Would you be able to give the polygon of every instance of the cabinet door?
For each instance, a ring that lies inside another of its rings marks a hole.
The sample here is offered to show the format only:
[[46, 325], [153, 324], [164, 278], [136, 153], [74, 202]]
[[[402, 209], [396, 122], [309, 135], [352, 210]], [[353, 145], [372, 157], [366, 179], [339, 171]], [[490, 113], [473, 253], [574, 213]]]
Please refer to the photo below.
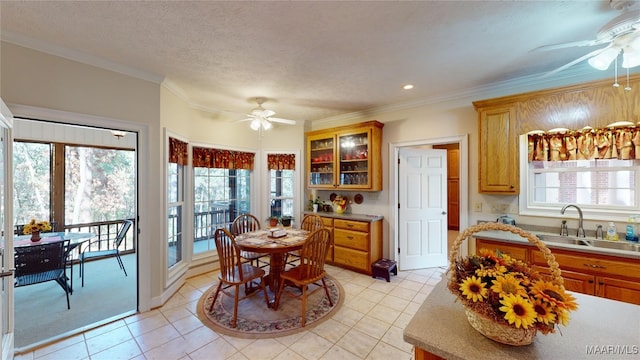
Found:
[[596, 287], [596, 295], [602, 297], [634, 304], [640, 305], [640, 283], [634, 281], [630, 281], [606, 277], [596, 277], [597, 286]]
[[519, 194], [519, 188], [518, 140], [516, 114], [515, 106], [500, 107], [479, 109], [479, 193], [507, 194]]
[[338, 148], [337, 152], [339, 156], [338, 181], [339, 187], [345, 189], [366, 189], [371, 188], [371, 178], [368, 173], [371, 167], [370, 156], [371, 129], [363, 129], [362, 131], [350, 133], [345, 133], [337, 135]]
[[493, 251], [499, 250], [500, 252], [508, 255], [514, 258], [527, 262], [528, 260], [528, 250], [525, 246], [511, 245], [506, 244], [502, 242], [497, 242], [489, 240], [481, 239], [476, 239], [476, 253], [479, 254], [479, 250], [483, 248]]
[[315, 136], [309, 136], [307, 144], [308, 154], [307, 159], [308, 175], [309, 173], [308, 188], [333, 188], [335, 184], [334, 164], [335, 154], [335, 136], [326, 134], [320, 134]]
[[[586, 274], [578, 272], [562, 270], [561, 275], [564, 281], [564, 285], [566, 290], [577, 292], [590, 295], [595, 295], [595, 277], [590, 274]], [[550, 268], [533, 265], [532, 268], [540, 273], [545, 280], [551, 281], [552, 279], [549, 269]]]

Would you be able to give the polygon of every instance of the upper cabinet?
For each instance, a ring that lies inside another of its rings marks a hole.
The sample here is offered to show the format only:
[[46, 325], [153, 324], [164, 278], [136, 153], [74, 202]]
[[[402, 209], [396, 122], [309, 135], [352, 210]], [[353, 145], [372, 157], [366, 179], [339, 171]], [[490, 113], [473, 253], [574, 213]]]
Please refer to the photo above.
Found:
[[368, 122], [335, 128], [320, 130], [306, 133], [307, 141], [307, 184], [308, 188], [325, 189], [348, 189], [367, 191], [382, 191], [382, 169], [381, 146], [383, 124], [377, 121]]
[[516, 112], [516, 105], [506, 105], [482, 107], [477, 108], [479, 127], [479, 193], [515, 195], [519, 194], [518, 136]]

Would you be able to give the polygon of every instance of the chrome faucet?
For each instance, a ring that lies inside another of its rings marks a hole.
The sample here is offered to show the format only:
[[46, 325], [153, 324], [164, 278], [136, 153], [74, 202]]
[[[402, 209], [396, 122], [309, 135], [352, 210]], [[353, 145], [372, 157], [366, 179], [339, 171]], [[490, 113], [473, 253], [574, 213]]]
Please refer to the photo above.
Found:
[[577, 234], [578, 237], [586, 237], [585, 234], [583, 226], [583, 213], [581, 209], [578, 206], [574, 204], [566, 204], [561, 210], [561, 214], [564, 214], [566, 209], [570, 207], [574, 207], [578, 212], [579, 216]]

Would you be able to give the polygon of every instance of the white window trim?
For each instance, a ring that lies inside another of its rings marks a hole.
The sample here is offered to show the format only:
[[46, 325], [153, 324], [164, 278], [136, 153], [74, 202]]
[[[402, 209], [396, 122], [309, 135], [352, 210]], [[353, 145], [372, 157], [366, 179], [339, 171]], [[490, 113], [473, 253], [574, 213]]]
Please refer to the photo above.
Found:
[[[303, 181], [303, 173], [301, 170], [302, 165], [300, 151], [295, 150], [270, 150], [262, 152], [261, 161], [262, 164], [260, 169], [261, 179], [264, 183], [261, 187], [266, 195], [265, 198], [263, 210], [260, 219], [266, 219], [270, 214], [270, 206], [269, 202], [270, 194], [270, 174], [267, 168], [268, 165], [267, 160], [269, 154], [294, 154], [295, 158], [296, 166], [293, 177], [295, 181], [294, 180], [293, 198], [304, 199], [301, 188]], [[294, 222], [299, 224], [302, 219], [301, 205], [301, 201], [293, 201], [293, 210]]]
[[[527, 134], [519, 135], [519, 152], [520, 174], [520, 186], [521, 192], [519, 198], [519, 215], [559, 218], [566, 218], [566, 214], [561, 214], [560, 212], [565, 203], [560, 203], [552, 205], [546, 206], [535, 205], [529, 200], [533, 198], [530, 187], [529, 178], [528, 155], [528, 145]], [[586, 220], [592, 220], [622, 222], [626, 222], [630, 213], [637, 213], [639, 209], [632, 210], [612, 207], [606, 208], [594, 208], [580, 205], [583, 212], [583, 218]], [[640, 204], [640, 191], [635, 191], [636, 200], [636, 204]]]

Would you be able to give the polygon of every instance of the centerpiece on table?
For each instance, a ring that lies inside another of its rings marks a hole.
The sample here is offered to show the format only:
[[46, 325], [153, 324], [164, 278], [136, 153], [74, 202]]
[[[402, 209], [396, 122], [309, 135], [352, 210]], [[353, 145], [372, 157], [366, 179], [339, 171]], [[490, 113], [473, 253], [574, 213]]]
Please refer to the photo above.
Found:
[[35, 242], [40, 241], [41, 237], [40, 238], [40, 233], [45, 231], [49, 231], [52, 229], [50, 223], [47, 221], [41, 221], [37, 223], [35, 219], [31, 219], [31, 220], [28, 224], [24, 225], [23, 234], [31, 234], [31, 241]]
[[[538, 330], [544, 334], [554, 333], [558, 325], [566, 326], [569, 321], [569, 312], [577, 309], [575, 298], [565, 290], [559, 266], [550, 250], [535, 236], [515, 226], [490, 222], [469, 227], [456, 238], [451, 250], [448, 288], [464, 306], [468, 320], [474, 328], [488, 338], [501, 343], [518, 346], [531, 344]], [[473, 255], [463, 258], [458, 258], [458, 251], [462, 241], [477, 231], [496, 230], [508, 231], [526, 238], [542, 252], [550, 268], [551, 276], [550, 280], [531, 268], [528, 264], [500, 252], [489, 249], [480, 249], [478, 255]]]

